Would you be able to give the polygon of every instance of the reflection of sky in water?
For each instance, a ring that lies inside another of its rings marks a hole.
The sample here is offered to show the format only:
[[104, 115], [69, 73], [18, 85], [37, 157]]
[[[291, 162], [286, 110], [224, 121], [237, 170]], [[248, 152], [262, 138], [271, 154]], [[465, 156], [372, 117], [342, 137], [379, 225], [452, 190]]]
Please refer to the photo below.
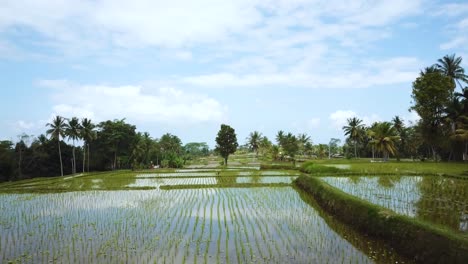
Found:
[[205, 177], [216, 176], [218, 172], [212, 171], [214, 172], [195, 172], [179, 173], [173, 172], [175, 173], [146, 173], [138, 174], [134, 177], [141, 178], [149, 178], [154, 177], [152, 178], [175, 177]]
[[[213, 257], [210, 262], [219, 257], [221, 263], [269, 262], [273, 260], [283, 263], [329, 262], [336, 263], [345, 260], [354, 263], [372, 263], [371, 259], [331, 229], [314, 208], [305, 203], [293, 188], [209, 188], [185, 190], [92, 191], [49, 194], [1, 194], [0, 241], [2, 248], [0, 262], [5, 263], [9, 260], [25, 257], [18, 262], [45, 263], [49, 262], [70, 263], [153, 263], [165, 259], [170, 263], [194, 262], [203, 262], [205, 253]], [[241, 245], [246, 246], [240, 259], [235, 255]]]
[[282, 177], [277, 177], [279, 176], [273, 177], [264, 176], [258, 177], [237, 177], [236, 180], [237, 183], [266, 183], [264, 184], [273, 183], [287, 183], [289, 184], [293, 182], [297, 177], [298, 176]]
[[422, 177], [403, 177], [398, 181], [393, 181], [390, 183], [394, 186], [390, 188], [383, 187], [379, 182], [379, 177], [355, 177], [356, 182], [353, 182], [352, 178], [344, 177], [324, 177], [323, 180], [329, 184], [357, 197], [392, 210], [398, 213], [413, 217], [416, 216], [417, 208], [415, 204], [420, 199], [421, 195], [417, 183], [422, 180]]
[[445, 226], [457, 231], [468, 232], [468, 182], [464, 180], [434, 176], [426, 176], [422, 177], [410, 176], [382, 176], [378, 177], [327, 177], [321, 178], [327, 183], [348, 193], [368, 201], [382, 206], [404, 215], [421, 219]]
[[204, 177], [200, 178], [162, 178], [146, 179], [148, 178], [140, 179], [136, 179], [135, 183], [130, 184], [126, 187], [155, 187], [159, 188], [162, 185], [192, 185], [211, 184], [215, 184], [217, 183], [216, 178], [212, 177]]

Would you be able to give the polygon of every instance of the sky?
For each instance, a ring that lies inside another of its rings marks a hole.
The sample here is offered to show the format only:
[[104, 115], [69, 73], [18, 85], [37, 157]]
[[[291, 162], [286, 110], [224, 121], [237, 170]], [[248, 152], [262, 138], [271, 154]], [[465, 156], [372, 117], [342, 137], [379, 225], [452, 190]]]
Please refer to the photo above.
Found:
[[47, 123], [55, 116], [89, 118], [95, 122], [124, 118], [141, 132], [149, 132], [154, 139], [166, 133], [177, 135], [184, 142], [206, 142], [212, 147], [221, 124], [228, 124], [236, 130], [239, 143], [244, 144], [249, 133], [256, 130], [273, 140], [279, 130], [310, 135], [314, 144], [326, 143], [332, 138], [344, 139], [342, 128], [348, 118], [355, 116], [362, 119], [367, 126], [376, 121], [389, 121], [397, 114], [409, 124], [419, 117], [410, 111], [412, 83], [421, 71], [449, 53], [464, 58], [463, 67], [468, 67], [468, 1], [405, 0], [381, 1], [357, 0], [350, 1], [332, 0], [233, 0], [159, 1], [90, 0], [86, 1], [62, 0], [47, 1], [35, 0], [2, 0], [0, 4], [0, 138], [16, 141], [21, 133], [37, 136], [45, 132]]

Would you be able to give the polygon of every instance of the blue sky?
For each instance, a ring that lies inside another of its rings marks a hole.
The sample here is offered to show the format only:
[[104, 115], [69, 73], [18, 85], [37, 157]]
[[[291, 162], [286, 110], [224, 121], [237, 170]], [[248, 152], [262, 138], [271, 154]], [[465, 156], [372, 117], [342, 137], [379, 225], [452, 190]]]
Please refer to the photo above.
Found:
[[0, 6], [0, 82], [1, 86], [0, 139], [16, 139], [21, 132], [36, 136], [45, 132], [45, 125], [54, 115], [87, 117], [95, 121], [125, 118], [142, 132], [146, 131], [156, 138], [167, 132], [178, 135], [184, 143], [195, 141], [206, 142], [211, 146], [221, 123], [229, 124], [236, 129], [240, 143], [244, 143], [249, 132], [256, 130], [273, 139], [278, 130], [309, 134], [314, 143], [327, 143], [331, 137], [343, 138], [342, 127], [348, 117], [357, 116], [367, 123], [388, 120], [397, 114], [408, 122], [416, 120], [418, 116], [407, 111], [411, 104], [411, 85], [421, 69], [432, 64], [445, 55], [454, 53], [465, 58], [463, 67], [468, 63], [468, 1], [407, 0], [379, 1], [356, 0], [350, 2], [334, 0], [320, 1], [287, 0], [283, 1], [265, 0], [130, 1], [110, 0], [76, 1], [3, 0]]

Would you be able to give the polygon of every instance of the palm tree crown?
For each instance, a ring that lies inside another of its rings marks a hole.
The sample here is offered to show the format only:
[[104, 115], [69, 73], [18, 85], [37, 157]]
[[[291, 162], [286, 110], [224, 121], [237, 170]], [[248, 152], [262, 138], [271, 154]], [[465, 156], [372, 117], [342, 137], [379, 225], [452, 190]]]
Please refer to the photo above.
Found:
[[384, 160], [388, 160], [389, 154], [395, 155], [396, 149], [395, 142], [401, 138], [397, 134], [395, 127], [391, 123], [387, 122], [382, 122], [375, 126], [374, 131], [374, 138], [372, 142], [375, 146], [377, 151], [382, 152]]
[[455, 89], [456, 83], [461, 87], [461, 85], [460, 81], [464, 82], [468, 82], [468, 76], [466, 75], [465, 75], [463, 67], [461, 65], [462, 61], [462, 57], [455, 57], [455, 53], [451, 55], [447, 55], [442, 58], [443, 59], [438, 59], [438, 63], [435, 65], [437, 69], [443, 73], [445, 75], [451, 78], [453, 83], [453, 86]]
[[83, 118], [81, 122], [81, 138], [82, 138], [84, 142], [83, 155], [83, 173], [84, 171], [86, 157], [85, 159], [86, 151], [86, 147], [87, 149], [88, 156], [87, 159], [87, 163], [88, 173], [89, 171], [89, 164], [90, 156], [89, 154], [90, 142], [96, 138], [95, 126], [90, 119], [86, 118]]
[[358, 142], [361, 138], [363, 133], [364, 125], [362, 124], [362, 120], [356, 117], [352, 117], [354, 118], [350, 118], [347, 120], [348, 124], [347, 126], [343, 126], [343, 129], [345, 133], [345, 136], [347, 136], [354, 141], [355, 156], [357, 159], [357, 144]]
[[51, 128], [46, 131], [47, 136], [48, 135], [52, 135], [51, 136], [52, 139], [56, 139], [58, 143], [59, 156], [61, 172], [61, 176], [63, 176], [63, 166], [61, 154], [60, 141], [61, 137], [63, 138], [64, 134], [65, 136], [65, 131], [66, 127], [65, 120], [62, 116], [57, 116], [53, 119], [52, 123], [48, 123], [45, 125]]
[[257, 157], [258, 155], [258, 150], [260, 142], [262, 138], [262, 134], [260, 132], [256, 131], [250, 133], [248, 139], [247, 137], [248, 144], [256, 154]]

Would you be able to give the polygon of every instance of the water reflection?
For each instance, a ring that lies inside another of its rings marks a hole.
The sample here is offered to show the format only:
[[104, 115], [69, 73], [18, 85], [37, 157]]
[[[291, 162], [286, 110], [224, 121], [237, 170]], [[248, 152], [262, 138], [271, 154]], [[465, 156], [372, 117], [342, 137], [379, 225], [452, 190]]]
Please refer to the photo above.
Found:
[[437, 224], [443, 225], [453, 230], [461, 232], [468, 233], [468, 181], [460, 179], [446, 178], [439, 176], [367, 176], [365, 177], [323, 177], [324, 181], [346, 192], [363, 199], [390, 209], [398, 213], [428, 221]]

